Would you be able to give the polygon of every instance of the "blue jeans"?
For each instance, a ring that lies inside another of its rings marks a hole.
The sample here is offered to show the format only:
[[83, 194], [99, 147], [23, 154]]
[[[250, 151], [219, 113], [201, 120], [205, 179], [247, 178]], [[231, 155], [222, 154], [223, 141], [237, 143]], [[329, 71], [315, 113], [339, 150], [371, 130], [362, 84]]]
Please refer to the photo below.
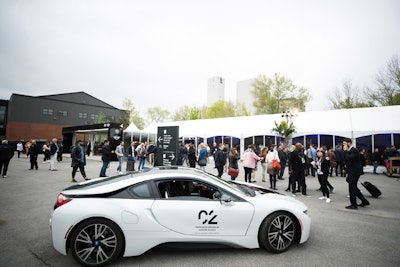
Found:
[[376, 171], [378, 166], [378, 162], [376, 161], [374, 161], [373, 164], [373, 173], [376, 174], [377, 172]]
[[119, 164], [117, 168], [117, 171], [121, 172], [123, 161], [123, 157], [118, 157]]
[[139, 158], [139, 161], [138, 170], [145, 168], [144, 167], [145, 162], [146, 158]]
[[106, 160], [108, 161], [103, 161], [103, 163], [100, 173], [100, 177], [105, 177], [106, 175], [106, 170], [110, 162], [111, 161]]

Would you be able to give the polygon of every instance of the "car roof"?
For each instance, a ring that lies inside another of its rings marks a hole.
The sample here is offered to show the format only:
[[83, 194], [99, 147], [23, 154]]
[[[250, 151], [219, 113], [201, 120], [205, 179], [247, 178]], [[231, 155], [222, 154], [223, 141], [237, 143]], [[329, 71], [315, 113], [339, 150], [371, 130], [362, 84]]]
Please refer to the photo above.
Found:
[[141, 172], [133, 172], [129, 174], [115, 176], [113, 177], [99, 178], [77, 184], [64, 189], [62, 193], [66, 195], [82, 195], [103, 194], [116, 191], [141, 182], [154, 179], [171, 178], [171, 175], [175, 176], [177, 179], [182, 178], [196, 177], [197, 178], [204, 178], [204, 180], [209, 180], [206, 173], [198, 169], [184, 167], [172, 166], [168, 167], [162, 165], [161, 167], [147, 168]]

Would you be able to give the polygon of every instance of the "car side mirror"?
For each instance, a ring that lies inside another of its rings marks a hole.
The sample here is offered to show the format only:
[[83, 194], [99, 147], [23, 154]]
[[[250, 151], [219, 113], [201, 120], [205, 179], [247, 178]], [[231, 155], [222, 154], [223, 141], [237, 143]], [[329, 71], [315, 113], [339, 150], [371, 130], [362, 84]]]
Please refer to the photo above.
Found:
[[221, 202], [230, 203], [232, 201], [230, 196], [226, 195], [222, 195], [220, 198], [221, 205], [223, 203]]

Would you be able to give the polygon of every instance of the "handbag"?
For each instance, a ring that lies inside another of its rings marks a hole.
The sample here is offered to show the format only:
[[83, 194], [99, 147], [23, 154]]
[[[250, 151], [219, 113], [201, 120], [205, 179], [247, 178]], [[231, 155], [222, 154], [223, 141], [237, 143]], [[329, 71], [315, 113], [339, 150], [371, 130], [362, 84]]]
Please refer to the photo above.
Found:
[[239, 172], [239, 170], [232, 167], [229, 167], [228, 170], [228, 175], [235, 178], [238, 176]]
[[206, 166], [207, 162], [207, 160], [205, 159], [199, 159], [198, 162], [199, 166]]
[[278, 159], [273, 159], [271, 163], [272, 168], [278, 170], [282, 169], [281, 168], [281, 166], [280, 163], [276, 160]]
[[134, 162], [135, 160], [136, 159], [132, 156], [128, 156], [127, 160], [130, 161]]

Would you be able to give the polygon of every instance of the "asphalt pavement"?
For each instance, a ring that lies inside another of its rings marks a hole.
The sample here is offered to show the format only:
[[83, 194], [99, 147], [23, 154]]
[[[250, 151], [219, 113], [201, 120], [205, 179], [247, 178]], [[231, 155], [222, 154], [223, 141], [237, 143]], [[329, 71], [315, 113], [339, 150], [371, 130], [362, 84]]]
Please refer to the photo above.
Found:
[[[293, 247], [287, 252], [275, 255], [260, 249], [253, 250], [229, 248], [218, 248], [154, 249], [140, 256], [121, 259], [111, 266], [315, 266], [400, 266], [400, 255], [399, 251], [400, 241], [400, 183], [398, 178], [391, 178], [382, 174], [378, 175], [367, 173], [360, 178], [360, 182], [369, 181], [376, 185], [383, 193], [378, 199], [372, 198], [366, 190], [359, 184], [360, 188], [370, 202], [370, 206], [356, 210], [348, 210], [343, 207], [349, 205], [347, 182], [341, 177], [330, 177], [329, 179], [335, 190], [331, 197], [332, 201], [329, 205], [318, 199], [322, 194], [315, 190], [319, 187], [317, 178], [307, 177], [307, 185], [309, 197], [297, 197], [307, 205], [312, 222], [311, 234], [307, 243]], [[71, 184], [71, 175], [70, 158], [64, 156], [63, 162], [56, 162], [56, 171], [49, 171], [49, 163], [43, 163], [42, 154], [39, 160], [39, 170], [29, 170], [29, 160], [22, 154], [20, 159], [15, 156], [10, 163], [7, 178], [0, 178], [0, 266], [77, 266], [71, 255], [63, 256], [52, 247], [49, 219], [58, 193]], [[88, 178], [98, 178], [102, 163], [99, 157], [88, 157], [86, 171]], [[288, 183], [287, 179], [277, 181], [278, 192], [284, 193]], [[106, 173], [110, 176], [117, 174], [116, 169], [118, 162], [112, 162]], [[256, 174], [256, 183], [268, 187], [270, 182], [261, 182], [261, 167]], [[211, 160], [206, 170], [217, 175]], [[79, 171], [76, 176], [77, 181], [84, 181]], [[239, 180], [243, 180], [243, 170], [240, 166]], [[222, 178], [228, 179], [226, 172]]]

